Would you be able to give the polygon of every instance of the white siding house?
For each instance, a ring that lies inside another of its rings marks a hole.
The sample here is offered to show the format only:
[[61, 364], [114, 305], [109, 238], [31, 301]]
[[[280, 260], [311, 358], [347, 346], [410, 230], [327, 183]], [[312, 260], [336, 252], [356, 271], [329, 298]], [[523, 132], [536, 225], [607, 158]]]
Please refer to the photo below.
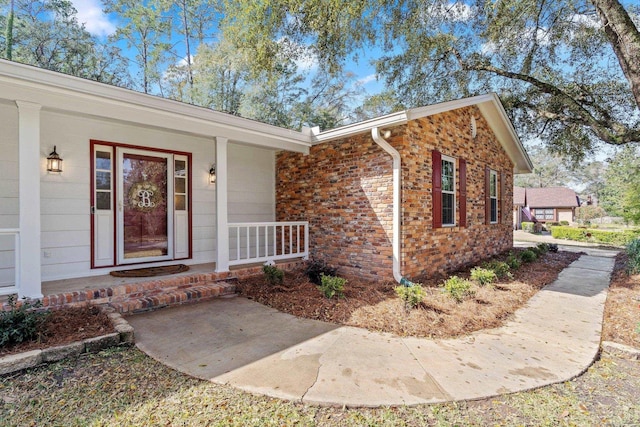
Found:
[[[227, 271], [234, 244], [229, 242], [229, 223], [270, 223], [275, 221], [275, 151], [283, 150], [307, 153], [311, 143], [307, 135], [202, 108], [6, 61], [0, 61], [0, 294], [18, 292], [20, 296], [40, 297], [42, 281], [99, 275], [131, 265], [165, 265], [177, 261], [187, 264], [215, 262], [217, 271]], [[61, 172], [47, 172], [47, 158], [54, 148], [63, 160]], [[149, 220], [152, 207], [163, 206], [153, 220]], [[215, 166], [215, 182], [211, 182], [210, 170]], [[249, 238], [239, 242], [245, 252]]]

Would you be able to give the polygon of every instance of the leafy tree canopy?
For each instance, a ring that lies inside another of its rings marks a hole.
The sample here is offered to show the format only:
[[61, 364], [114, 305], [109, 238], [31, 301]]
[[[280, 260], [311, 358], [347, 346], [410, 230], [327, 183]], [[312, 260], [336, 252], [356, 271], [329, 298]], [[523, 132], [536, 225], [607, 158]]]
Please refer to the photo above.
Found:
[[396, 105], [415, 106], [492, 91], [498, 92], [521, 133], [531, 137], [537, 136], [548, 142], [552, 150], [577, 160], [594, 151], [598, 143], [621, 145], [640, 141], [640, 34], [637, 28], [638, 7], [626, 6], [615, 0], [488, 0], [462, 1], [438, 0], [366, 0], [355, 2], [344, 0], [226, 0], [224, 4], [225, 16], [221, 28], [238, 46], [255, 52], [255, 66], [261, 69], [272, 69], [283, 38], [291, 40], [293, 45], [311, 46], [324, 69], [331, 73], [338, 72], [349, 55], [358, 53], [360, 48], [374, 44], [385, 47], [389, 53], [377, 62], [377, 70], [397, 98]]

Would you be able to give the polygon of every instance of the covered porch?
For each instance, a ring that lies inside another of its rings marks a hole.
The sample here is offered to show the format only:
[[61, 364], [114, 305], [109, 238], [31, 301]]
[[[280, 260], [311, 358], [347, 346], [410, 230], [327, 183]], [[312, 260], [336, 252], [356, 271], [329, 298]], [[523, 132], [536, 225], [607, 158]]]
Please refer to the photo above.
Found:
[[[143, 282], [135, 279], [122, 284], [107, 273], [117, 270], [183, 264], [191, 266], [190, 272], [172, 278], [178, 286], [230, 278], [241, 266], [307, 258], [309, 251], [309, 231], [307, 222], [275, 222], [275, 155], [279, 150], [307, 153], [311, 143], [308, 135], [214, 111], [40, 69], [0, 60], [0, 125], [4, 130], [0, 145], [5, 154], [0, 163], [0, 296], [17, 293], [19, 297], [40, 298], [63, 294], [74, 302], [89, 298], [88, 291], [93, 290], [98, 299], [130, 292], [125, 289]], [[151, 225], [142, 223], [148, 208], [162, 205], [160, 220]], [[46, 158], [56, 149], [63, 166], [50, 169]], [[131, 245], [132, 227], [151, 238]], [[158, 225], [161, 231], [155, 235], [148, 231]], [[131, 206], [141, 209], [128, 217]]]

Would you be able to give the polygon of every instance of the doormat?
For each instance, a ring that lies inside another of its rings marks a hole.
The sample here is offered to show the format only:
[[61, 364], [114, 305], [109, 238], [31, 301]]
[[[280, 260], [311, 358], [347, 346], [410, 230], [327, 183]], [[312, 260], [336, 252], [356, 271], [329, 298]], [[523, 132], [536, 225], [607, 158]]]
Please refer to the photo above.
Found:
[[189, 266], [182, 264], [175, 265], [165, 266], [125, 270], [115, 271], [110, 272], [110, 275], [117, 277], [150, 277], [155, 276], [168, 275], [183, 272], [189, 270]]

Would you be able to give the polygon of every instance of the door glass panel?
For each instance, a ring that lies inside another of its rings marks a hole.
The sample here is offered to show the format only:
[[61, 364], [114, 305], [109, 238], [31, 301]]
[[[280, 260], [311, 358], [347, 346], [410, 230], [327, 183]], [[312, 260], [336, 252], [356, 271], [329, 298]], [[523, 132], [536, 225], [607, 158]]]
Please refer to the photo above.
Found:
[[111, 208], [111, 193], [109, 192], [97, 192], [96, 195], [96, 208], [99, 210], [110, 210]]
[[176, 160], [175, 163], [175, 176], [186, 176], [186, 161], [180, 160]]
[[111, 173], [109, 172], [101, 171], [97, 171], [96, 174], [96, 189], [99, 190], [110, 190], [111, 188]]
[[123, 208], [124, 228], [124, 258], [128, 259], [166, 256], [168, 252], [168, 187], [167, 182], [168, 166], [166, 158], [139, 155], [124, 153], [122, 169], [123, 177], [123, 188], [124, 204]]
[[174, 206], [175, 210], [179, 211], [183, 211], [186, 210], [186, 196], [184, 195], [175, 195], [174, 200]]
[[96, 169], [110, 170], [111, 168], [111, 152], [97, 151], [96, 154]]
[[176, 193], [180, 193], [182, 194], [186, 193], [186, 180], [183, 178], [176, 177], [175, 180], [175, 185], [174, 190]]

